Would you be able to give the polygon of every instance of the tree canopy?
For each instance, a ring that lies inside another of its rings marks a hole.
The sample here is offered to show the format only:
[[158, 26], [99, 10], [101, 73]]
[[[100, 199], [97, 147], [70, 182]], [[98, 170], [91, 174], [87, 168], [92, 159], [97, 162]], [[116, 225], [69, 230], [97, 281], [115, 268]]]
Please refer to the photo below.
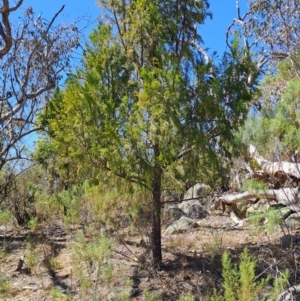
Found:
[[4, 0], [0, 9], [1, 20], [0, 25], [0, 141], [0, 172], [6, 175], [0, 183], [0, 189], [1, 201], [6, 195], [5, 191], [9, 182], [20, 170], [22, 165], [20, 161], [29, 159], [26, 139], [33, 133], [39, 130], [35, 122], [38, 112], [44, 108], [62, 77], [62, 73], [70, 69], [70, 60], [74, 49], [79, 46], [79, 32], [74, 24], [70, 25], [55, 25], [57, 17], [65, 7], [63, 5], [49, 22], [42, 15], [36, 16], [32, 7], [27, 7], [13, 23], [10, 19], [24, 2], [21, 0], [12, 5], [12, 1]]
[[102, 170], [141, 186], [152, 193], [152, 250], [154, 262], [158, 264], [162, 261], [160, 229], [161, 192], [171, 190], [175, 185], [180, 189], [200, 179], [206, 182], [214, 182], [222, 165], [222, 161], [228, 154], [228, 148], [234, 132], [246, 117], [252, 97], [255, 91], [258, 72], [250, 57], [248, 50], [241, 46], [237, 37], [232, 38], [231, 53], [225, 53], [220, 61], [211, 60], [201, 46], [202, 39], [198, 28], [210, 14], [208, 1], [152, 1], [139, 0], [135, 1], [100, 1], [99, 5], [107, 12], [106, 17], [91, 34], [90, 41], [86, 46], [82, 67], [67, 80], [66, 88], [58, 93], [41, 116], [41, 121], [49, 128], [50, 144], [62, 158], [67, 157], [70, 165], [78, 167], [72, 169], [79, 171], [87, 162], [97, 169], [100, 176]]

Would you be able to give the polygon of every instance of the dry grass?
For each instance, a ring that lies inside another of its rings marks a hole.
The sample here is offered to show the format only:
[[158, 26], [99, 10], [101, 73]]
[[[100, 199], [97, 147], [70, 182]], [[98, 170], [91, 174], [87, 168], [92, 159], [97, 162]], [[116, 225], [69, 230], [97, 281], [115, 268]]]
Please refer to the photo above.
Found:
[[[155, 272], [152, 267], [151, 257], [147, 251], [147, 241], [142, 243], [138, 230], [132, 231], [130, 227], [112, 233], [112, 238], [114, 242], [114, 253], [97, 267], [102, 269], [99, 277], [94, 279], [88, 279], [94, 277], [98, 271], [96, 265], [91, 262], [91, 272], [89, 275], [88, 268], [81, 268], [82, 262], [75, 262], [72, 258], [72, 246], [76, 236], [72, 231], [66, 236], [62, 238], [50, 238], [45, 234], [44, 227], [40, 226], [31, 234], [27, 231], [14, 235], [13, 233], [6, 235], [6, 253], [0, 257], [1, 274], [6, 276], [2, 283], [6, 295], [1, 295], [0, 300], [83, 300], [82, 293], [83, 284], [89, 285], [93, 284], [97, 291], [95, 295], [105, 296], [103, 300], [133, 300], [137, 301], [152, 300], [178, 301], [182, 294], [189, 293], [194, 295], [196, 301], [208, 301], [214, 288], [220, 289], [222, 281], [221, 270], [221, 256], [225, 249], [230, 252], [234, 261], [238, 262], [240, 253], [246, 245], [251, 255], [257, 259], [257, 274], [265, 275], [270, 274], [273, 278], [287, 267], [290, 271], [290, 283], [298, 283], [300, 275], [293, 250], [282, 250], [278, 241], [282, 233], [278, 232], [270, 236], [263, 234], [255, 236], [250, 228], [234, 228], [228, 216], [212, 216], [199, 222], [199, 227], [188, 232], [169, 236], [163, 236], [163, 264], [161, 270]], [[24, 267], [19, 272], [15, 271], [19, 257], [26, 252]], [[89, 228], [86, 244], [98, 234]], [[146, 259], [143, 264], [136, 259], [141, 254], [146, 254]], [[89, 287], [84, 298], [89, 301], [91, 290]], [[90, 284], [81, 282], [86, 276]], [[0, 242], [3, 248], [4, 239], [0, 237]], [[96, 286], [92, 282], [99, 281]], [[127, 297], [131, 291], [132, 297]]]

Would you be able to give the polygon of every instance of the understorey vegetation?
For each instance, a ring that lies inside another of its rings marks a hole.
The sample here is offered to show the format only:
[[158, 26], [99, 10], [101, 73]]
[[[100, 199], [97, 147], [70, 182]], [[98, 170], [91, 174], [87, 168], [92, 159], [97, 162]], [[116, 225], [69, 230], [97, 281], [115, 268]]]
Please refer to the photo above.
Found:
[[[236, 2], [237, 17], [228, 25], [226, 37], [227, 50], [218, 56], [209, 54], [200, 28], [213, 16], [209, 0], [127, 0], [98, 0], [99, 21], [84, 42], [80, 41], [83, 35], [74, 23], [57, 24], [57, 18], [66, 7], [59, 8], [51, 20], [35, 15], [34, 8], [26, 7], [17, 27], [11, 20], [25, 5], [22, 0], [15, 2], [4, 0], [0, 6], [0, 132], [0, 293], [7, 299], [21, 300], [30, 294], [40, 300], [126, 300], [210, 301], [295, 300], [300, 296], [300, 275], [298, 267], [300, 247], [299, 219], [300, 205], [300, 131], [300, 67], [299, 60], [300, 8], [297, 1], [251, 0], [245, 13]], [[32, 150], [25, 141], [34, 134], [36, 141]], [[80, 60], [74, 61], [74, 50], [80, 53]]]

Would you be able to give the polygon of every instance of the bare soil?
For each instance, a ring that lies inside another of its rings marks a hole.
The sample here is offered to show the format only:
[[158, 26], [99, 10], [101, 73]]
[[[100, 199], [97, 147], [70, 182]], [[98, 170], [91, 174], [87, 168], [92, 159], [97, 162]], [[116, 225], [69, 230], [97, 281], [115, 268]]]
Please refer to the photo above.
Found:
[[[0, 300], [28, 301], [73, 300], [115, 300], [117, 293], [126, 283], [130, 283], [129, 288], [131, 296], [130, 300], [163, 300], [167, 301], [178, 300], [181, 294], [189, 292], [195, 295], [197, 300], [209, 301], [214, 288], [222, 289], [221, 256], [225, 250], [230, 251], [233, 262], [238, 262], [240, 254], [246, 246], [249, 250], [250, 255], [257, 260], [257, 272], [258, 278], [270, 275], [275, 278], [286, 269], [290, 269], [290, 284], [298, 283], [300, 274], [298, 268], [297, 252], [290, 248], [282, 248], [280, 240], [284, 233], [279, 229], [269, 236], [266, 232], [254, 235], [253, 226], [235, 227], [229, 216], [225, 215], [218, 216], [214, 215], [198, 221], [198, 227], [187, 232], [162, 237], [163, 253], [163, 264], [159, 270], [155, 271], [152, 267], [150, 255], [146, 254], [144, 258], [139, 258], [147, 249], [147, 242], [141, 241], [141, 236], [124, 228], [120, 240], [120, 233], [114, 233], [114, 250], [108, 262], [114, 264], [116, 276], [107, 286], [105, 281], [95, 278], [94, 282], [99, 281], [94, 299], [88, 294], [83, 295], [78, 274], [78, 266], [81, 262], [74, 262], [72, 255], [72, 246], [75, 239], [75, 231], [81, 231], [80, 227], [65, 232], [62, 221], [54, 221], [50, 223], [43, 223], [34, 231], [9, 227], [5, 230], [1, 226], [0, 245], [2, 251], [0, 261]], [[23, 266], [17, 271], [19, 258], [25, 254]], [[298, 229], [294, 229], [292, 234], [297, 234]]]

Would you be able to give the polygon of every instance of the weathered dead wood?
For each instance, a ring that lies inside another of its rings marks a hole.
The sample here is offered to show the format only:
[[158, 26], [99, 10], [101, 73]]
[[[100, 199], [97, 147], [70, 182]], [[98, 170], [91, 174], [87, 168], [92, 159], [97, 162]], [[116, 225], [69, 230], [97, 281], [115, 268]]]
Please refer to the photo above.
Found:
[[278, 172], [280, 172], [300, 179], [300, 164], [291, 162], [284, 161], [280, 162], [273, 162], [269, 161], [261, 156], [259, 154], [255, 146], [251, 145], [249, 147], [249, 153], [252, 158], [256, 160], [256, 161], [260, 166], [263, 171], [268, 174], [273, 175]]
[[[232, 218], [236, 223], [240, 223], [240, 220], [246, 216], [247, 204], [250, 200], [265, 199], [273, 200], [278, 203], [286, 206], [295, 212], [300, 212], [300, 187], [284, 187], [286, 188], [264, 190], [251, 192], [236, 193], [220, 196], [213, 205], [211, 209], [218, 209], [221, 205], [224, 213], [225, 209], [225, 205], [230, 205], [234, 214]], [[249, 174], [251, 177], [262, 180], [266, 183], [274, 177], [277, 181], [273, 187], [276, 188], [282, 187], [286, 179], [292, 178], [300, 179], [300, 164], [296, 163], [283, 161], [281, 162], [272, 162], [260, 156], [255, 146], [250, 145], [249, 150], [250, 157], [256, 160], [262, 170], [262, 171]], [[245, 202], [246, 206], [240, 210], [235, 204]]]
[[264, 191], [251, 192], [247, 192], [236, 194], [230, 194], [219, 197], [215, 203], [213, 204], [212, 209], [218, 209], [220, 205], [224, 206], [225, 205], [231, 205], [243, 201], [254, 200], [258, 198], [262, 198], [274, 200], [279, 204], [282, 204], [288, 207], [292, 210], [296, 212], [300, 212], [300, 191], [298, 187], [294, 188], [283, 188], [278, 190], [272, 189]]
[[300, 288], [300, 284], [298, 284], [290, 287], [279, 295], [278, 296], [276, 300], [277, 301], [287, 301], [298, 300], [297, 295], [299, 298]]
[[25, 255], [22, 255], [19, 259], [17, 267], [15, 271], [20, 271], [22, 269], [24, 262]]

